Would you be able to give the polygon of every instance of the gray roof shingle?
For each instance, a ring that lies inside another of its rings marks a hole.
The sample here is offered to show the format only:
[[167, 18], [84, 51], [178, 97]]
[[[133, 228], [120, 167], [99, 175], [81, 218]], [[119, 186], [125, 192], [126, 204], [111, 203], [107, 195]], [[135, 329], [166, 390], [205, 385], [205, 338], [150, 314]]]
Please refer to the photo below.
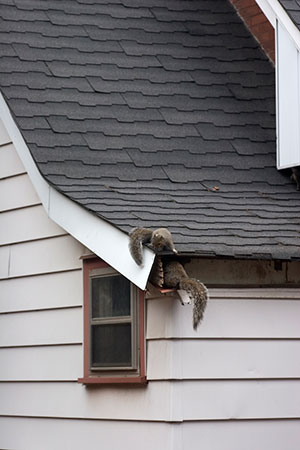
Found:
[[274, 69], [227, 0], [150, 0], [144, 3], [137, 0], [16, 0], [0, 2], [0, 50], [1, 58], [0, 85], [20, 129], [43, 176], [62, 193], [127, 233], [134, 226], [160, 227], [167, 226], [172, 231], [178, 251], [208, 256], [229, 257], [300, 259], [300, 209], [299, 194], [289, 178], [275, 169], [275, 96]]
[[280, 5], [281, 4], [296, 26], [300, 29], [300, 1], [298, 0], [279, 0]]

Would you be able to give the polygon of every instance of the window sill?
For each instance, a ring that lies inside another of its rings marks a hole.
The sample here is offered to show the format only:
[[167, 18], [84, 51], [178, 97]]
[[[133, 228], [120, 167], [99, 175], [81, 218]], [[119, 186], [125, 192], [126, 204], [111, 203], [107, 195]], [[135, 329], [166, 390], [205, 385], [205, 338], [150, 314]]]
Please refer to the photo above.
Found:
[[79, 378], [77, 383], [81, 383], [86, 385], [105, 384], [130, 384], [145, 385], [147, 384], [147, 380], [145, 376], [139, 376], [135, 377], [87, 377]]

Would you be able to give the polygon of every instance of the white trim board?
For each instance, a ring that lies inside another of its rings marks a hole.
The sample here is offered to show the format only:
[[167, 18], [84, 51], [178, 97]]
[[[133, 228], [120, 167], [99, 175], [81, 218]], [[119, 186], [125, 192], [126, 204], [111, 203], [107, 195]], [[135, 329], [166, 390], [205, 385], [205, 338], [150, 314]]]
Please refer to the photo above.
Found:
[[276, 28], [276, 18], [280, 22], [287, 31], [297, 47], [300, 51], [300, 31], [297, 27], [284, 9], [278, 1], [279, 0], [256, 0], [256, 2], [267, 18], [273, 27]]
[[149, 248], [144, 248], [144, 265], [142, 268], [136, 265], [130, 254], [128, 245], [129, 240], [127, 235], [109, 223], [89, 212], [79, 205], [57, 191], [42, 177], [20, 132], [12, 116], [4, 98], [0, 92], [0, 115], [5, 127], [13, 142], [16, 150], [50, 219], [54, 221], [76, 239], [120, 273], [141, 289], [144, 290], [154, 261], [155, 254]]

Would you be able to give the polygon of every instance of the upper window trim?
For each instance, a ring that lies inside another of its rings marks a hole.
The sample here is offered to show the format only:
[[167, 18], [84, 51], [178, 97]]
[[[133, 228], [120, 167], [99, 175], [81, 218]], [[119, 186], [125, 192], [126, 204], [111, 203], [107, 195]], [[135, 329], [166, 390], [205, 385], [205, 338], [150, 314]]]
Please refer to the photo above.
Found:
[[84, 355], [84, 376], [77, 381], [86, 385], [93, 384], [111, 384], [118, 383], [145, 384], [147, 381], [146, 377], [145, 354], [145, 319], [144, 292], [131, 283], [131, 292], [135, 292], [137, 302], [138, 320], [139, 325], [136, 334], [136, 340], [139, 350], [136, 358], [134, 362], [137, 367], [131, 367], [126, 370], [122, 368], [111, 369], [107, 370], [103, 369], [99, 370], [90, 368], [90, 307], [91, 303], [90, 294], [90, 282], [91, 276], [117, 274], [119, 273], [99, 258], [83, 259], [83, 280], [84, 300], [83, 305], [84, 327], [83, 353]]

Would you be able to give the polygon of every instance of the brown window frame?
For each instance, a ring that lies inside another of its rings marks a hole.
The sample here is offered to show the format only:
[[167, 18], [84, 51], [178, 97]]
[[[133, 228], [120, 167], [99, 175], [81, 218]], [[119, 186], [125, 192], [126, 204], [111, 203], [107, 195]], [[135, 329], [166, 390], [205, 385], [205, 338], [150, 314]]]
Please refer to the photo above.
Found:
[[131, 283], [131, 289], [136, 290], [136, 300], [138, 303], [137, 307], [138, 313], [136, 318], [137, 322], [137, 335], [136, 344], [138, 348], [137, 365], [136, 369], [124, 370], [120, 371], [119, 368], [107, 370], [95, 370], [91, 368], [90, 359], [91, 342], [90, 341], [91, 328], [90, 307], [91, 303], [90, 292], [90, 286], [91, 272], [96, 269], [110, 269], [110, 266], [98, 258], [83, 259], [83, 292], [84, 300], [83, 304], [84, 330], [83, 350], [84, 358], [84, 373], [83, 377], [78, 379], [78, 382], [88, 385], [103, 384], [118, 384], [122, 383], [127, 384], [145, 384], [147, 381], [146, 375], [145, 354], [145, 305], [144, 292]]

